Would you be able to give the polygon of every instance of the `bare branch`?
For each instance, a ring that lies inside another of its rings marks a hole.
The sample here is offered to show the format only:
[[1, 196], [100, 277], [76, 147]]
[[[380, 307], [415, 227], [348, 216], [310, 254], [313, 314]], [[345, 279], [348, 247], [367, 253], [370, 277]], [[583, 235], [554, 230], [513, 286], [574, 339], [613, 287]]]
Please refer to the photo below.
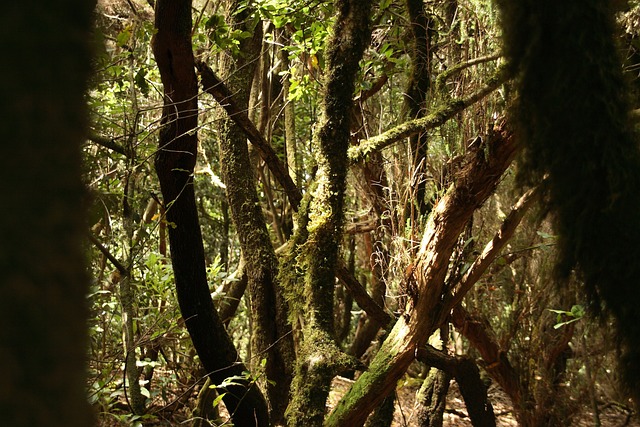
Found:
[[539, 194], [540, 185], [527, 191], [517, 202], [493, 238], [485, 247], [483, 251], [473, 263], [456, 286], [457, 290], [451, 298], [449, 302], [449, 309], [453, 308], [461, 302], [464, 296], [473, 286], [496, 258], [506, 243], [513, 235], [520, 222]]
[[349, 271], [341, 261], [336, 270], [336, 275], [343, 283], [352, 295], [358, 306], [364, 310], [369, 318], [374, 320], [384, 329], [390, 328], [393, 318], [370, 296], [359, 282]]
[[103, 245], [93, 233], [88, 233], [89, 240], [93, 243], [100, 252], [113, 264], [123, 277], [129, 277], [129, 270]]
[[244, 132], [249, 140], [258, 151], [260, 155], [265, 162], [276, 179], [284, 189], [290, 201], [292, 207], [296, 212], [302, 198], [302, 194], [295, 184], [284, 165], [280, 160], [271, 146], [249, 118], [245, 111], [236, 105], [231, 92], [206, 63], [199, 61], [196, 65], [201, 77], [202, 81], [203, 90], [211, 95], [225, 110], [229, 116]]

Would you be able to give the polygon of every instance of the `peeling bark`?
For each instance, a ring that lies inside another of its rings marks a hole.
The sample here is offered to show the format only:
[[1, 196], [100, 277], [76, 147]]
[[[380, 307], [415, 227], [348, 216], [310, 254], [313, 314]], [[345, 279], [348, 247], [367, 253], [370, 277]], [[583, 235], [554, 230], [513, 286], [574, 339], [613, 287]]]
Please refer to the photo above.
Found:
[[516, 147], [509, 131], [503, 127], [497, 127], [482, 146], [466, 155], [466, 164], [456, 182], [434, 208], [422, 239], [415, 263], [406, 278], [410, 296], [405, 313], [396, 323], [389, 336], [365, 373], [356, 382], [335, 408], [325, 424], [327, 426], [360, 425], [386, 394], [394, 388], [397, 381], [414, 359], [417, 350], [424, 345], [427, 339], [445, 320], [448, 314], [444, 308], [441, 299], [445, 290], [445, 280], [451, 254], [465, 225], [473, 213], [495, 189], [501, 176], [513, 159]]

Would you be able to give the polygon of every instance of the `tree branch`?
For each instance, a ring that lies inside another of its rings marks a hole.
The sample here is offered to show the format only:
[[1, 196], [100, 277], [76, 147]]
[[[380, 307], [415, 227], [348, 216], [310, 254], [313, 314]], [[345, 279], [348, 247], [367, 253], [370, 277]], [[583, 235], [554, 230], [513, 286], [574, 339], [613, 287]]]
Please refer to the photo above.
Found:
[[101, 243], [93, 233], [88, 233], [89, 240], [93, 243], [100, 252], [113, 264], [123, 277], [129, 277], [129, 270]]
[[451, 318], [454, 327], [477, 349], [486, 365], [485, 368], [511, 399], [513, 404], [517, 407], [521, 403], [522, 395], [517, 373], [510, 363], [505, 352], [496, 341], [490, 335], [485, 324], [479, 319], [473, 318], [460, 304], [454, 308]]
[[477, 365], [472, 359], [467, 356], [457, 356], [453, 357], [448, 355], [444, 352], [437, 350], [430, 345], [426, 345], [417, 350], [416, 359], [421, 361], [427, 365], [434, 367], [447, 373], [456, 379], [467, 408], [468, 413], [473, 426], [482, 427], [496, 427], [494, 409], [487, 398], [487, 389], [482, 380]]
[[90, 141], [96, 144], [128, 157], [130, 157], [130, 154], [127, 149], [123, 146], [117, 143], [114, 139], [110, 138], [100, 135], [93, 131], [90, 131], [87, 137]]
[[489, 79], [484, 87], [464, 98], [453, 100], [434, 112], [422, 118], [407, 121], [381, 134], [363, 141], [357, 146], [349, 148], [349, 157], [352, 163], [362, 161], [370, 152], [381, 150], [404, 138], [432, 129], [442, 125], [455, 115], [459, 113], [475, 103], [486, 97], [511, 77], [510, 69], [505, 66], [501, 66], [496, 72], [493, 77]]
[[364, 310], [369, 318], [374, 320], [384, 329], [389, 329], [392, 325], [394, 318], [385, 311], [368, 293], [359, 282], [347, 268], [342, 261], [340, 262], [336, 270], [336, 275], [343, 283], [352, 295], [358, 306]]
[[503, 55], [499, 53], [489, 55], [475, 58], [457, 64], [452, 67], [441, 73], [436, 77], [435, 84], [436, 89], [441, 89], [447, 79], [448, 79], [454, 75], [459, 73], [465, 69], [470, 67], [476, 65], [498, 59]]
[[466, 154], [465, 165], [456, 180], [456, 184], [440, 200], [433, 209], [421, 241], [413, 268], [406, 278], [409, 297], [405, 312], [397, 321], [370, 365], [368, 371], [364, 372], [338, 404], [325, 422], [326, 427], [363, 424], [367, 416], [396, 385], [397, 381], [415, 358], [416, 350], [425, 345], [428, 337], [440, 326], [444, 308], [442, 297], [451, 254], [465, 225], [475, 210], [480, 207], [495, 189], [503, 173], [512, 161], [516, 151], [516, 146], [512, 134], [504, 124], [497, 125], [482, 146]]
[[475, 260], [456, 286], [456, 291], [449, 300], [447, 312], [460, 303], [465, 295], [473, 286], [496, 258], [506, 243], [513, 235], [517, 227], [528, 210], [536, 199], [540, 192], [540, 185], [529, 190], [520, 198], [504, 221], [500, 228], [489, 243], [485, 247], [482, 253]]
[[196, 66], [200, 74], [203, 88], [204, 91], [214, 97], [229, 116], [244, 132], [249, 140], [257, 150], [277, 180], [286, 192], [292, 207], [296, 212], [302, 198], [302, 194], [295, 184], [284, 165], [280, 160], [271, 146], [249, 118], [245, 110], [238, 107], [233, 99], [233, 95], [223, 82], [219, 79], [210, 67], [202, 61], [197, 61]]

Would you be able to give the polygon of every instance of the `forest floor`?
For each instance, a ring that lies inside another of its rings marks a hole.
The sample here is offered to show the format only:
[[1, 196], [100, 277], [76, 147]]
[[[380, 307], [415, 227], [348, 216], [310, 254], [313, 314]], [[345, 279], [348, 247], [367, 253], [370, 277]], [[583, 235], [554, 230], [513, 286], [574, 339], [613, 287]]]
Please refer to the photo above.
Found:
[[[165, 411], [169, 408], [156, 407], [149, 412], [156, 414], [149, 418], [143, 417], [136, 422], [126, 414], [124, 402], [121, 402], [120, 408], [112, 413], [103, 412], [97, 415], [97, 427], [118, 427], [143, 426], [152, 427], [187, 426], [191, 425], [191, 417], [189, 408], [195, 405], [195, 395], [185, 401], [186, 405], [182, 405], [170, 411]], [[419, 427], [414, 406], [416, 393], [419, 387], [419, 381], [409, 381], [398, 388], [398, 394], [392, 427]], [[466, 408], [455, 381], [452, 381], [446, 404], [443, 427], [473, 427], [467, 415]], [[498, 386], [492, 385], [489, 389], [489, 399], [493, 405], [497, 427], [518, 427], [509, 399]], [[600, 427], [640, 427], [640, 418], [637, 414], [632, 417], [630, 413], [615, 405], [608, 405], [600, 403]], [[333, 382], [328, 401], [328, 411], [333, 408], [351, 385], [354, 381], [338, 376]], [[593, 413], [586, 408], [582, 408], [575, 416], [569, 427], [591, 427], [597, 425]], [[223, 419], [228, 415], [222, 406], [221, 413]]]
[[[406, 385], [399, 388], [399, 398], [397, 402], [392, 427], [418, 427], [414, 406], [416, 393], [419, 387], [414, 385]], [[473, 427], [466, 413], [466, 408], [455, 381], [452, 381], [450, 390], [448, 395], [443, 424], [444, 427]], [[493, 405], [496, 416], [496, 427], [518, 427], [509, 399], [498, 386], [492, 385], [489, 389], [489, 399]], [[614, 406], [601, 410], [600, 421], [602, 427], [640, 427], [640, 420], [638, 416], [631, 417], [629, 413]], [[347, 390], [353, 381], [338, 376], [333, 382], [328, 404], [331, 410], [339, 399]], [[596, 425], [593, 412], [585, 410], [575, 416], [572, 427], [590, 427]]]

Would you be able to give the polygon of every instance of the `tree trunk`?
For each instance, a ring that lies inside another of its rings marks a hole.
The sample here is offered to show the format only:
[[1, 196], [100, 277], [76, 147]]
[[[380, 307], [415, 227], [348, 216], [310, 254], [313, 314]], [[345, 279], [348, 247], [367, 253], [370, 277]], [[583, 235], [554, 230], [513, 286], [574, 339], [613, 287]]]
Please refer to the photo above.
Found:
[[591, 0], [578, 3], [549, 0], [496, 1], [501, 8], [505, 53], [511, 64], [521, 72], [516, 87], [519, 97], [516, 118], [525, 154], [522, 169], [534, 183], [547, 175], [549, 208], [553, 210], [558, 240], [558, 273], [566, 277], [578, 273], [592, 307], [613, 317], [617, 340], [620, 344], [621, 378], [639, 405], [640, 399], [640, 331], [637, 324], [640, 295], [637, 290], [640, 267], [636, 260], [640, 257], [640, 226], [636, 220], [640, 214], [640, 153], [636, 136], [629, 119], [629, 92], [615, 39], [616, 27], [613, 2]]
[[[197, 96], [198, 92], [194, 61], [191, 44], [191, 0], [174, 1], [158, 0], [156, 4], [156, 34], [153, 41], [153, 49], [163, 82], [165, 97], [158, 151], [154, 162], [166, 207], [166, 220], [169, 225], [169, 238], [179, 306], [195, 348], [213, 383], [218, 385], [227, 378], [233, 376], [243, 377], [246, 369], [239, 360], [237, 352], [214, 307], [207, 283], [204, 251], [193, 186], [193, 174], [197, 151]], [[268, 415], [265, 400], [256, 385], [245, 380], [238, 380], [239, 385], [229, 386], [223, 399], [235, 426], [268, 426]]]
[[[446, 399], [453, 374], [436, 368], [430, 368], [427, 375], [420, 388], [416, 396], [417, 418], [420, 427], [442, 427], [444, 411], [446, 407]], [[445, 355], [448, 341], [449, 330], [448, 322], [440, 328], [439, 333], [440, 339], [442, 344], [441, 349]]]
[[[406, 6], [409, 16], [413, 46], [411, 52], [411, 72], [406, 92], [405, 101], [409, 118], [414, 120], [425, 116], [427, 99], [431, 84], [431, 42], [432, 24], [425, 11], [425, 4], [423, 0], [406, 0]], [[414, 180], [415, 184], [415, 197], [413, 202], [418, 210], [418, 215], [425, 215], [428, 211], [430, 206], [425, 199], [426, 195], [426, 178], [422, 176], [426, 171], [427, 154], [428, 150], [426, 132], [421, 132], [410, 137], [413, 172], [419, 178]]]
[[90, 66], [91, 15], [94, 3], [89, 1], [43, 2], [8, 2], [2, 6], [0, 34], [6, 59], [0, 69], [2, 92], [0, 131], [4, 153], [0, 158], [0, 191], [3, 207], [0, 212], [0, 412], [4, 426], [81, 427], [91, 425], [91, 417], [86, 395], [87, 306], [88, 280], [85, 269], [85, 255], [82, 245], [85, 235], [84, 206], [86, 191], [82, 184], [80, 146], [87, 134], [85, 92]]
[[353, 107], [353, 95], [359, 62], [370, 38], [370, 20], [371, 2], [364, 0], [342, 0], [335, 3], [337, 15], [327, 53], [327, 67], [321, 118], [315, 140], [319, 150], [318, 159], [317, 185], [312, 191], [312, 201], [309, 212], [308, 243], [304, 246], [301, 258], [305, 271], [304, 293], [306, 322], [304, 326], [303, 341], [299, 355], [293, 389], [294, 397], [288, 410], [288, 421], [291, 426], [322, 426], [324, 417], [326, 400], [332, 378], [338, 371], [344, 370], [352, 361], [339, 350], [333, 337], [333, 310], [335, 275], [342, 236], [344, 197], [349, 160], [346, 153], [350, 143], [350, 118]]
[[[429, 366], [432, 366], [446, 373], [445, 378], [446, 381], [453, 377], [458, 384], [462, 396], [465, 402], [470, 419], [474, 427], [496, 427], [496, 422], [492, 405], [488, 400], [487, 393], [487, 389], [480, 376], [478, 368], [473, 360], [466, 356], [458, 357], [452, 357], [429, 346], [426, 346], [416, 351], [418, 359]], [[442, 422], [441, 415], [439, 419], [433, 417], [435, 411], [430, 411], [421, 421], [427, 425], [435, 425]]]
[[443, 423], [443, 416], [446, 404], [446, 397], [448, 392], [451, 379], [451, 375], [444, 371], [434, 368], [430, 368], [428, 374], [423, 383], [416, 397], [416, 404], [420, 404], [417, 414], [417, 420], [419, 427], [442, 427]]
[[[291, 329], [287, 315], [287, 305], [278, 282], [278, 261], [266, 225], [257, 191], [256, 182], [249, 154], [246, 133], [229, 117], [222, 117], [217, 124], [222, 178], [226, 185], [226, 191], [232, 218], [236, 228], [245, 263], [249, 294], [253, 331], [251, 338], [252, 352], [257, 366], [261, 360], [265, 360], [265, 385], [273, 423], [280, 424], [284, 423], [284, 413], [289, 402], [289, 393], [295, 359]], [[244, 110], [248, 107], [250, 91], [261, 47], [261, 24], [252, 22], [250, 9], [239, 10], [240, 2], [230, 1], [227, 6], [227, 21], [232, 28], [253, 33], [253, 37], [242, 40], [239, 48], [242, 53], [233, 58], [226, 54], [220, 64], [221, 77], [233, 95], [234, 104]]]
[[365, 427], [389, 427], [392, 425], [394, 418], [396, 400], [397, 396], [395, 390], [383, 400], [381, 404], [371, 415], [366, 422]]

